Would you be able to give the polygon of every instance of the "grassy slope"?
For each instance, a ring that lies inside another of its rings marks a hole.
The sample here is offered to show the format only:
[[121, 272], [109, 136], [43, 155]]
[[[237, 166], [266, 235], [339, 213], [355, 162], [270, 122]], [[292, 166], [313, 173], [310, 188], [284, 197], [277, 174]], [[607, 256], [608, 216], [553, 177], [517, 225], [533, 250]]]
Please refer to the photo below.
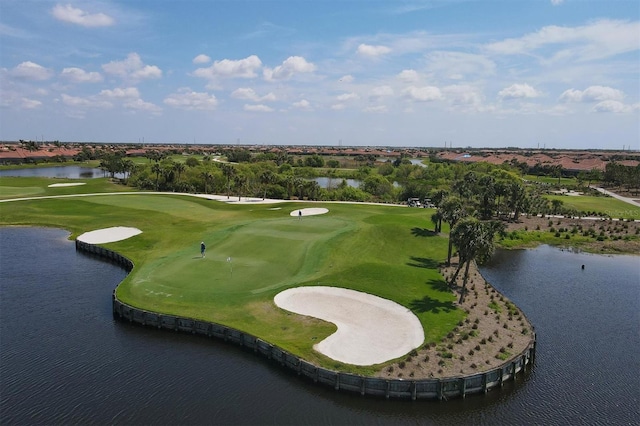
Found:
[[556, 199], [562, 201], [565, 207], [573, 208], [579, 211], [593, 211], [608, 215], [613, 218], [636, 219], [640, 219], [640, 208], [620, 200], [610, 197], [586, 196], [574, 196], [548, 195], [545, 197], [551, 200]]
[[[274, 205], [234, 205], [184, 196], [146, 195], [130, 194], [76, 198], [13, 202], [0, 204], [2, 224], [43, 225], [70, 229], [73, 238], [83, 232], [111, 226], [134, 226], [144, 231], [132, 239], [104, 245], [131, 258], [137, 266], [118, 289], [118, 295], [123, 301], [142, 308], [219, 322], [251, 333], [324, 366], [367, 374], [378, 369], [344, 366], [313, 351], [312, 346], [335, 330], [332, 324], [286, 312], [273, 305], [273, 296], [286, 288], [302, 285], [328, 285], [355, 289], [388, 298], [412, 309], [420, 319], [425, 330], [426, 342], [437, 341], [449, 332], [465, 315], [452, 304], [455, 298], [447, 289], [436, 267], [446, 256], [446, 239], [431, 235], [422, 228], [429, 226], [429, 210], [385, 206], [322, 204], [331, 211], [325, 215], [304, 217], [301, 221], [288, 215], [291, 210], [307, 206], [299, 203], [285, 203]], [[207, 256], [202, 260], [199, 255], [199, 242], [207, 242]], [[92, 192], [83, 187], [70, 187], [78, 192]], [[39, 187], [34, 180], [27, 187]]]

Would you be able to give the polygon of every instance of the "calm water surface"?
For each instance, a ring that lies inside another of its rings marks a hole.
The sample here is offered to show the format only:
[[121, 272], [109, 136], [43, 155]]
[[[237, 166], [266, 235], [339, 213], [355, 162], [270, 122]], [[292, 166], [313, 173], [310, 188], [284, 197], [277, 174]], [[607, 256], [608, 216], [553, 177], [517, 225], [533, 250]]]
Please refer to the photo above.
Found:
[[112, 320], [110, 293], [126, 274], [119, 267], [77, 252], [66, 231], [40, 228], [0, 228], [0, 425], [51, 424], [458, 424], [637, 424], [639, 378], [640, 273], [636, 257], [603, 257], [570, 253], [544, 247], [535, 251], [500, 253], [495, 263], [482, 270], [496, 287], [521, 306], [536, 327], [539, 336], [536, 363], [533, 373], [500, 391], [448, 402], [371, 399], [317, 386], [241, 348], [215, 340], [135, 326]]
[[[58, 167], [52, 167], [30, 168], [7, 170], [0, 170], [0, 177], [41, 177], [58, 178], [81, 179], [99, 178], [108, 176], [104, 171], [98, 168], [75, 166], [62, 166]], [[123, 177], [119, 174], [116, 174], [117, 177]]]

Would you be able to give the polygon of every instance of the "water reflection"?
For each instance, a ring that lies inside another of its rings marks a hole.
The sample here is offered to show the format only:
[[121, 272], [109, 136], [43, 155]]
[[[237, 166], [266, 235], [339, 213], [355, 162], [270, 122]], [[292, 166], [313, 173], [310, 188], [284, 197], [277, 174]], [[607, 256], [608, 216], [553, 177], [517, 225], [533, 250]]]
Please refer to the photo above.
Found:
[[[0, 177], [37, 177], [58, 178], [81, 179], [86, 179], [107, 177], [110, 175], [101, 169], [81, 166], [63, 166], [55, 167], [28, 168], [7, 170], [0, 170]], [[115, 177], [120, 178], [124, 178], [124, 174], [116, 174]]]

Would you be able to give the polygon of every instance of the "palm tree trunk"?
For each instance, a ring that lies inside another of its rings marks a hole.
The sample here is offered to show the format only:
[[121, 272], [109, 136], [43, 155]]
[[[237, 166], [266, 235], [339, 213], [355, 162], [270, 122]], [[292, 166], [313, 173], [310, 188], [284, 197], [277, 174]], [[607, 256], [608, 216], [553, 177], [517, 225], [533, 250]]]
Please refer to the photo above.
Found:
[[468, 279], [469, 271], [471, 260], [468, 260], [466, 263], [465, 271], [463, 280], [463, 284], [460, 297], [459, 304], [463, 304], [465, 296], [466, 292], [466, 288]]
[[452, 287], [454, 286], [458, 277], [459, 273], [461, 270], [465, 262], [460, 262], [452, 278], [449, 282], [449, 286]]

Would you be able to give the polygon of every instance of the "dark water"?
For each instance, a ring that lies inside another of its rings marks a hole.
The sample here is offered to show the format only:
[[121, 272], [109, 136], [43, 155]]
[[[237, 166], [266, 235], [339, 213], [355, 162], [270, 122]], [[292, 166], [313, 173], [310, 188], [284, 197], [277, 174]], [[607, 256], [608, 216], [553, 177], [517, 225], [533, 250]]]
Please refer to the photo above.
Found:
[[[0, 425], [51, 424], [458, 424], [637, 424], [639, 378], [639, 272], [637, 258], [624, 257], [606, 258], [562, 252], [547, 248], [501, 255], [500, 270], [491, 266], [484, 271], [494, 284], [522, 307], [536, 327], [539, 341], [535, 368], [531, 374], [501, 391], [447, 402], [370, 399], [317, 386], [248, 351], [220, 341], [135, 326], [112, 320], [110, 294], [125, 274], [119, 267], [76, 252], [65, 231], [35, 228], [0, 228]], [[577, 265], [585, 263], [584, 272]]]
[[[51, 167], [31, 168], [8, 170], [9, 169], [0, 170], [0, 177], [40, 177], [59, 178], [82, 179], [99, 178], [109, 176], [103, 170], [96, 168], [76, 166], [61, 166], [59, 167]], [[121, 175], [116, 173], [116, 177], [124, 177]]]

